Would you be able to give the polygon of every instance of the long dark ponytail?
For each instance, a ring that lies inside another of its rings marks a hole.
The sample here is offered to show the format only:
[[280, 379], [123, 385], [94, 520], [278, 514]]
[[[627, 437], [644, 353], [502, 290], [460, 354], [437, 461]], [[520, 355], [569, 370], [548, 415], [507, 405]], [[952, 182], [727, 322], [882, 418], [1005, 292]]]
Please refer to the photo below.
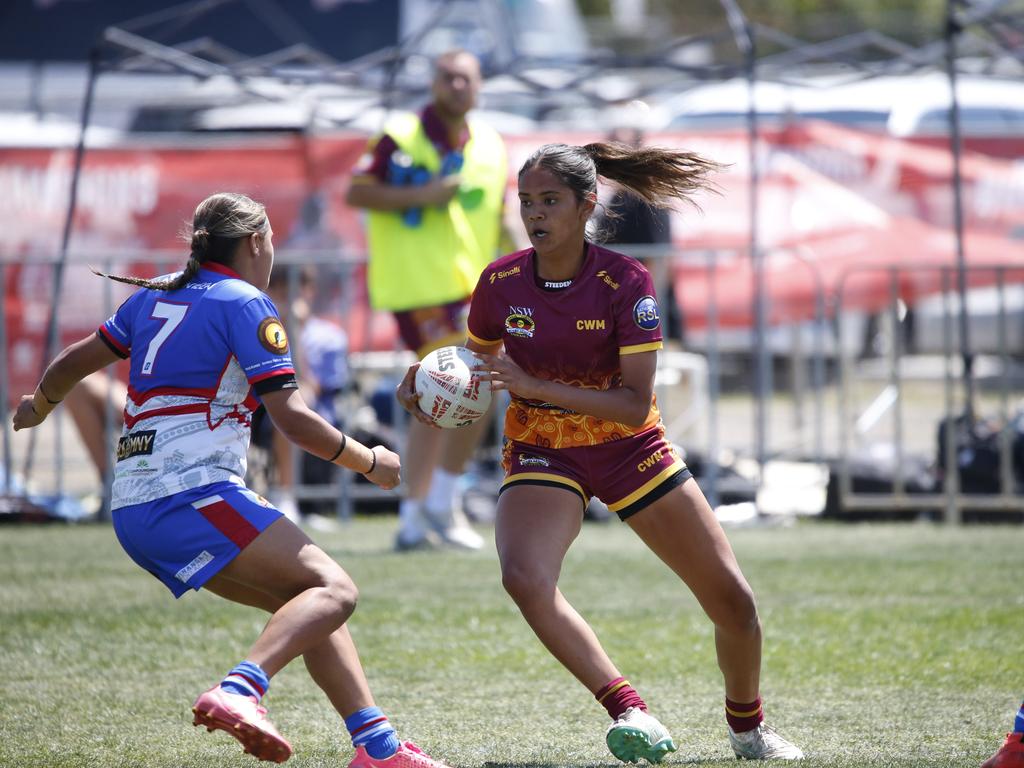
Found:
[[637, 147], [615, 142], [598, 142], [580, 146], [561, 144], [548, 144], [541, 147], [528, 158], [519, 171], [519, 176], [531, 168], [539, 166], [549, 170], [571, 189], [581, 201], [589, 194], [596, 193], [598, 176], [614, 182], [654, 207], [670, 208], [677, 199], [693, 204], [693, 193], [706, 189], [715, 189], [708, 176], [721, 169], [722, 165], [692, 152], [658, 147]]
[[202, 201], [195, 210], [191, 227], [187, 229], [183, 236], [190, 245], [190, 256], [183, 271], [173, 276], [160, 279], [148, 279], [131, 276], [112, 275], [93, 270], [97, 274], [113, 280], [154, 290], [171, 291], [184, 287], [195, 278], [202, 264], [212, 262], [228, 265], [232, 263], [238, 241], [253, 234], [267, 232], [268, 220], [264, 205], [244, 195], [237, 193], [216, 193]]

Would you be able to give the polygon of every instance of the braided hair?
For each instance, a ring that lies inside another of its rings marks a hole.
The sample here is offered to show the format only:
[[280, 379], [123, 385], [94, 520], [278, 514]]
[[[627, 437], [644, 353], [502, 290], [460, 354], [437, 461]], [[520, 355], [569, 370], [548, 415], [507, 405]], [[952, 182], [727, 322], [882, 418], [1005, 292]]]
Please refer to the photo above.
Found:
[[182, 288], [194, 279], [203, 264], [210, 262], [231, 266], [237, 245], [240, 240], [253, 234], [266, 232], [269, 224], [264, 205], [242, 194], [222, 192], [212, 195], [201, 202], [195, 209], [192, 225], [186, 229], [183, 237], [190, 245], [190, 254], [184, 270], [172, 276], [155, 279], [113, 275], [93, 270], [97, 274], [113, 280], [154, 290], [171, 291]]

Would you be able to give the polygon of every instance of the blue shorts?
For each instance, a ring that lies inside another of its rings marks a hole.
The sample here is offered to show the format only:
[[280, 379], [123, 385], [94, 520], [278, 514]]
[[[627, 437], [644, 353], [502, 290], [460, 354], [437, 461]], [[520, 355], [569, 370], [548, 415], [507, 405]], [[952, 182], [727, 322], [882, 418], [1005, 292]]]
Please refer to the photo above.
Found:
[[207, 581], [229, 563], [267, 527], [281, 517], [281, 513], [260, 496], [243, 487], [230, 482], [219, 482], [193, 489], [149, 502], [120, 508], [113, 511], [113, 525], [117, 536], [126, 553], [141, 567], [163, 582], [177, 598], [190, 589], [199, 590]]

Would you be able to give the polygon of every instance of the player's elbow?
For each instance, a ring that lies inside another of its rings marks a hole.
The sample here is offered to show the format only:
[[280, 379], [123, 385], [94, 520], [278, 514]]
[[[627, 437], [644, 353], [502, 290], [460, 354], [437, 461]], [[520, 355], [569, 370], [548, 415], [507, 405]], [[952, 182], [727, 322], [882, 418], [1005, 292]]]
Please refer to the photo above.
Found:
[[640, 427], [648, 420], [651, 410], [652, 398], [649, 393], [645, 397], [638, 394], [630, 399], [625, 414], [621, 421], [628, 426], [633, 427]]

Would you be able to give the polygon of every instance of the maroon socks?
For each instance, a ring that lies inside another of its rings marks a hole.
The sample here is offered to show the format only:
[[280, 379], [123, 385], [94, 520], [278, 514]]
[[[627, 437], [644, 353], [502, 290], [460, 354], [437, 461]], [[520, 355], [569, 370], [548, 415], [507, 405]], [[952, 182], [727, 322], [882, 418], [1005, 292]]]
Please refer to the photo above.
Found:
[[645, 712], [647, 711], [647, 706], [641, 697], [624, 677], [619, 677], [612, 680], [595, 693], [595, 697], [606, 709], [613, 720], [615, 720], [630, 707], [636, 707]]
[[762, 701], [759, 697], [752, 702], [748, 703], [737, 702], [727, 698], [725, 704], [726, 718], [730, 727], [736, 733], [753, 730], [764, 720]]

